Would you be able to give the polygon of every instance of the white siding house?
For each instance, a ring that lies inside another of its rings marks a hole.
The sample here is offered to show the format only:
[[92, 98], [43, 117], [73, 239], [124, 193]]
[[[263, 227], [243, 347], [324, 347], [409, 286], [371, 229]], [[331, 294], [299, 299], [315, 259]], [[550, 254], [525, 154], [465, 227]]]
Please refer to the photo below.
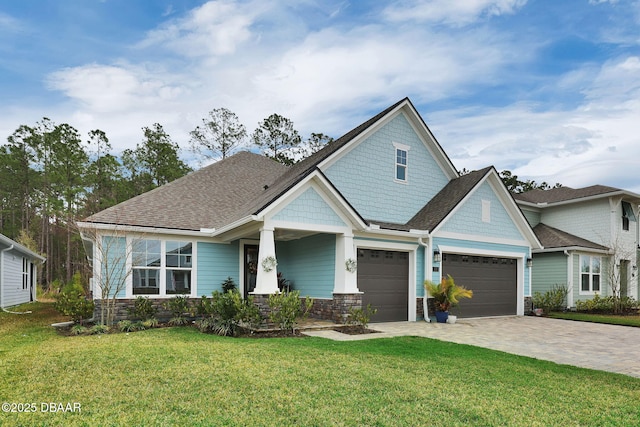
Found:
[[0, 234], [0, 308], [8, 307], [36, 300], [37, 265], [45, 261], [45, 258], [37, 254], [18, 243]]

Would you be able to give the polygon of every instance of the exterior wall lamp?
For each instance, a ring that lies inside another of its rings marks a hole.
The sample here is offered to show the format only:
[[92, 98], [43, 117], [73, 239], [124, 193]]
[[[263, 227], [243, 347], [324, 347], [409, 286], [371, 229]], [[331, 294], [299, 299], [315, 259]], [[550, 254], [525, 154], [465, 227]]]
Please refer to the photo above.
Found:
[[526, 264], [527, 268], [531, 268], [533, 264], [533, 262], [532, 258], [528, 257], [526, 260]]
[[437, 248], [433, 253], [433, 261], [436, 263], [440, 263], [442, 259], [440, 251]]

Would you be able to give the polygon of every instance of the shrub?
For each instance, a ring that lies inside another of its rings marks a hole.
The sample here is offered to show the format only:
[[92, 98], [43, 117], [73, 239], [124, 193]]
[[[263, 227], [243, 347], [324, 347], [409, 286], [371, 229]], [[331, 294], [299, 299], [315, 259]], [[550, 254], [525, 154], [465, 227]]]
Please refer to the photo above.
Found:
[[109, 326], [100, 324], [96, 324], [88, 330], [89, 334], [93, 335], [98, 334], [105, 334], [109, 332], [110, 330]]
[[268, 299], [268, 304], [271, 310], [270, 315], [270, 320], [279, 326], [281, 330], [293, 332], [298, 321], [306, 316], [310, 310], [313, 304], [313, 299], [306, 297], [303, 303], [300, 299], [300, 291], [292, 291], [290, 292], [284, 292], [270, 295]]
[[369, 323], [371, 317], [377, 313], [377, 308], [373, 308], [370, 303], [364, 308], [359, 308], [351, 307], [349, 310], [348, 316], [346, 320], [346, 324], [355, 326], [359, 326], [366, 329]]
[[119, 322], [118, 323], [118, 329], [122, 332], [132, 332], [144, 330], [145, 328], [142, 323], [138, 321], [136, 322], [129, 320], [123, 320]]
[[72, 326], [70, 332], [73, 335], [82, 335], [88, 333], [88, 328], [84, 326], [79, 324], [76, 324]]
[[634, 298], [625, 296], [623, 297], [615, 297], [613, 296], [601, 297], [597, 293], [593, 299], [581, 301], [582, 300], [576, 301], [576, 310], [580, 312], [610, 314], [618, 312], [621, 313], [628, 313], [638, 308], [638, 303]]
[[226, 280], [222, 282], [222, 287], [223, 293], [227, 293], [229, 291], [233, 291], [237, 289], [236, 283], [235, 283], [233, 279], [229, 276]]
[[189, 304], [188, 297], [184, 296], [177, 296], [164, 302], [163, 305], [171, 314], [171, 318], [168, 323], [173, 326], [181, 326], [187, 324], [189, 321], [185, 315], [189, 310]]
[[155, 318], [157, 313], [157, 309], [153, 305], [152, 301], [146, 297], [138, 296], [134, 302], [134, 307], [128, 310], [130, 315], [135, 319], [143, 321], [150, 319]]
[[261, 322], [262, 319], [258, 308], [253, 302], [253, 297], [243, 300], [240, 294], [237, 290], [232, 290], [222, 293], [217, 291], [213, 292], [211, 300], [203, 296], [199, 302], [197, 308], [197, 312], [203, 317], [195, 323], [199, 330], [203, 332], [212, 332], [224, 336], [235, 336], [243, 325], [253, 326]]
[[561, 311], [566, 309], [567, 305], [566, 298], [569, 291], [565, 285], [554, 284], [552, 288], [543, 294], [535, 291], [532, 302], [536, 308], [542, 308], [546, 314], [553, 311]]
[[158, 320], [155, 318], [148, 318], [150, 319], [143, 320], [141, 323], [144, 329], [149, 329], [154, 328], [158, 326]]
[[92, 318], [95, 306], [93, 301], [89, 300], [85, 297], [84, 290], [81, 284], [81, 278], [80, 273], [75, 273], [72, 282], [64, 286], [61, 292], [57, 297], [56, 301], [54, 304], [55, 309], [65, 315], [70, 316], [75, 323], [82, 323], [84, 319]]

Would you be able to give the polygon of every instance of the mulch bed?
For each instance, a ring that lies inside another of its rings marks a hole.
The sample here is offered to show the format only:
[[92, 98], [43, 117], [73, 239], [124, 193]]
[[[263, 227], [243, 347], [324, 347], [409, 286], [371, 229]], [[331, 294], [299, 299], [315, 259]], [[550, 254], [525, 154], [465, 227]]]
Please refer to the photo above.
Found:
[[363, 326], [340, 326], [342, 327], [338, 327], [334, 328], [335, 331], [346, 334], [351, 335], [357, 335], [375, 333], [379, 333], [379, 331], [374, 330], [362, 327]]

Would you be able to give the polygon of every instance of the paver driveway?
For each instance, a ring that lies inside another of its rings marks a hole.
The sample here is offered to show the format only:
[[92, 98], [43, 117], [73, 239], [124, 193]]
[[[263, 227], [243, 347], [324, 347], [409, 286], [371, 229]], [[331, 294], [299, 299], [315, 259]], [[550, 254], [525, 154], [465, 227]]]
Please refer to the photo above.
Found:
[[575, 366], [620, 373], [640, 378], [640, 328], [533, 317], [502, 317], [494, 318], [460, 319], [454, 324], [442, 324], [421, 322], [394, 322], [369, 324], [370, 328], [383, 333], [351, 336], [332, 331], [313, 331], [306, 334], [334, 339], [348, 340], [410, 335], [426, 337], [498, 350], [506, 352]]

